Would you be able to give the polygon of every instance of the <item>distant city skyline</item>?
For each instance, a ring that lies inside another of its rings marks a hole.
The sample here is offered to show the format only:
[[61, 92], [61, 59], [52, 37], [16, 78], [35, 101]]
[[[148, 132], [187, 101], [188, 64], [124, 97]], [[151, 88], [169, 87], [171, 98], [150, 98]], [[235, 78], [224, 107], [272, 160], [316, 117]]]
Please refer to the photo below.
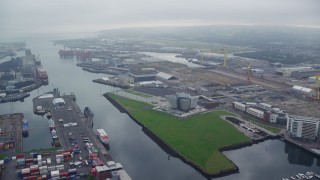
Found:
[[88, 1], [84, 0], [70, 0], [66, 1], [60, 0], [51, 1], [33, 0], [22, 1], [14, 0], [2, 0], [0, 3], [0, 34], [4, 35], [11, 33], [70, 32], [91, 32], [109, 29], [133, 27], [156, 26], [181, 26], [204, 25], [284, 25], [310, 27], [320, 28], [320, 1], [316, 0], [271, 0], [267, 1], [259, 0], [242, 0], [238, 1], [226, 0], [216, 0], [212, 1], [208, 0], [191, 1], [165, 0], [161, 1], [139, 0], [132, 1], [126, 0], [111, 0], [107, 1], [99, 0]]

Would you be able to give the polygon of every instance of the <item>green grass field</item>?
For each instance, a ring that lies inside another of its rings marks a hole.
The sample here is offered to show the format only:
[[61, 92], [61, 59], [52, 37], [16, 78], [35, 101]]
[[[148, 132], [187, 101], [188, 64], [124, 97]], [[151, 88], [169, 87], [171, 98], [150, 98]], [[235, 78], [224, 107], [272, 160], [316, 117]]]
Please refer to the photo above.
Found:
[[150, 105], [140, 102], [131, 100], [117, 96], [113, 94], [108, 95], [128, 110], [129, 113], [138, 121], [155, 134], [172, 148], [178, 152], [187, 159], [198, 165], [205, 173], [216, 174], [223, 170], [227, 170], [235, 168], [235, 165], [220, 152], [218, 150], [220, 147], [247, 142], [251, 140], [246, 136], [238, 131], [235, 127], [221, 119], [220, 116], [225, 115], [232, 115], [229, 112], [220, 110], [196, 115], [186, 119], [180, 119], [168, 114], [151, 109]]

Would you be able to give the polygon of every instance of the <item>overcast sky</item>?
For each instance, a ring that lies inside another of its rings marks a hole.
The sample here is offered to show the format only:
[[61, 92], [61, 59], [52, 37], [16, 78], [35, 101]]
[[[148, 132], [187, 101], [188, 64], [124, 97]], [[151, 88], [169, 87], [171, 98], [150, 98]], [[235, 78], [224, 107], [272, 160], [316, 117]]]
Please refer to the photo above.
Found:
[[143, 26], [168, 26], [191, 25], [216, 24], [252, 24], [263, 25], [267, 24], [284, 25], [292, 25], [315, 26], [320, 27], [320, 0], [191, 0], [98, 0], [0, 0], [0, 36], [7, 33], [34, 32], [81, 32], [96, 31], [113, 28]]

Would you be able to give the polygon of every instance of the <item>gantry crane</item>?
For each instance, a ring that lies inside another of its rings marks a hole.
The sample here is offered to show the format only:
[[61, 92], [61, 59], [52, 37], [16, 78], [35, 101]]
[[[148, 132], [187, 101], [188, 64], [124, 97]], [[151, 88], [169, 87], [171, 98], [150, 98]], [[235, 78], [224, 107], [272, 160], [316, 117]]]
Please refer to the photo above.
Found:
[[226, 67], [227, 65], [227, 50], [225, 49], [221, 49], [217, 51], [213, 50], [200, 50], [201, 56], [201, 65], [203, 65], [203, 53], [223, 53], [224, 55], [224, 62], [223, 66]]
[[251, 64], [250, 61], [248, 66], [247, 73], [247, 79], [250, 83], [251, 79]]
[[315, 77], [315, 83], [313, 88], [314, 94], [313, 94], [316, 99], [319, 100], [320, 100], [320, 87], [319, 86], [320, 74], [318, 75], [313, 76]]

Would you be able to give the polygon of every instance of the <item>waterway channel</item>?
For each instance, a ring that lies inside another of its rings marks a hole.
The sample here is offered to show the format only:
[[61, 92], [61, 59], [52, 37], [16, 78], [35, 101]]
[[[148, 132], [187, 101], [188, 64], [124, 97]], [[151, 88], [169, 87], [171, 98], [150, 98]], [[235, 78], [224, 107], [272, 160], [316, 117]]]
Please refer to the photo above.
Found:
[[[47, 118], [38, 116], [33, 114], [32, 105], [32, 98], [58, 87], [62, 93], [69, 94], [73, 92], [76, 95], [78, 104], [83, 111], [85, 106], [89, 106], [95, 115], [94, 120], [94, 128], [103, 128], [107, 131], [111, 138], [110, 145], [110, 152], [115, 161], [122, 163], [122, 164], [133, 179], [138, 180], [182, 180], [187, 179], [194, 180], [207, 179], [197, 171], [177, 158], [171, 157], [143, 132], [141, 127], [134, 122], [125, 114], [121, 113], [110, 103], [102, 96], [103, 93], [116, 90], [117, 89], [112, 87], [93, 83], [91, 80], [107, 76], [103, 74], [94, 74], [83, 71], [76, 64], [77, 59], [60, 59], [58, 53], [60, 46], [55, 46], [50, 40], [66, 37], [34, 36], [22, 39], [14, 39], [15, 41], [22, 40], [26, 41], [27, 47], [31, 49], [34, 54], [39, 55], [43, 66], [47, 71], [49, 76], [49, 84], [31, 92], [31, 95], [22, 102], [0, 104], [0, 114], [7, 114], [13, 112], [22, 112], [29, 121], [31, 129], [29, 133], [29, 137], [24, 139], [24, 150], [28, 150], [34, 148], [46, 148], [50, 147], [51, 138], [48, 128]], [[224, 154], [239, 166], [240, 173], [218, 178], [222, 180], [245, 179], [257, 179], [261, 180], [279, 179], [290, 176], [299, 172], [313, 171], [320, 172], [320, 159], [294, 146], [279, 140], [270, 140], [248, 147], [237, 150], [228, 151]]]

